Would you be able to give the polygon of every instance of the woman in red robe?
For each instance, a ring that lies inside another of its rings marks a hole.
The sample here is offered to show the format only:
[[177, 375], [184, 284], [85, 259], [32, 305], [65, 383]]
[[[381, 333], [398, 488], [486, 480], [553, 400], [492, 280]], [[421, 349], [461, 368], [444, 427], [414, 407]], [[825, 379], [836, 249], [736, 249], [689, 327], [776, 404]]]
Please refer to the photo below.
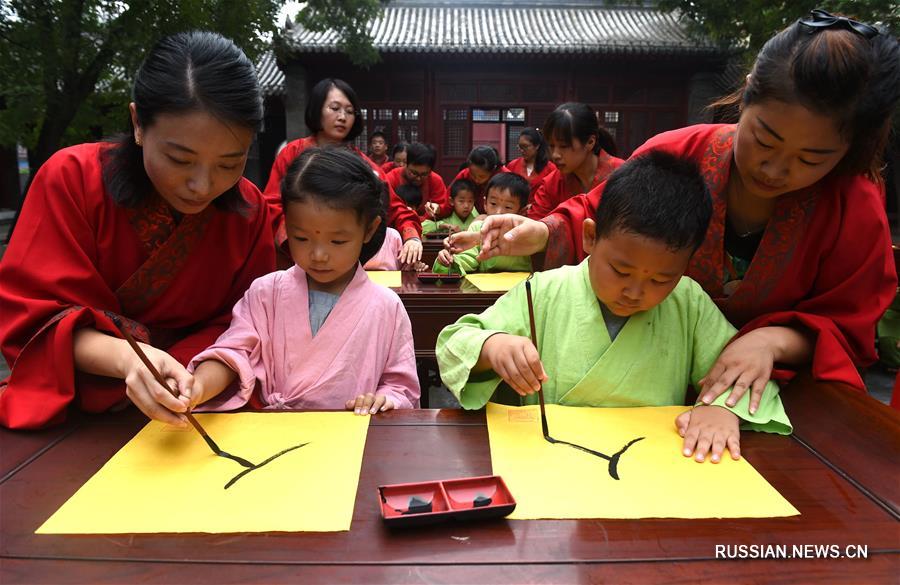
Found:
[[489, 181], [495, 174], [508, 171], [507, 167], [501, 164], [497, 151], [489, 146], [482, 145], [474, 147], [468, 156], [466, 166], [454, 178], [451, 184], [457, 180], [464, 179], [472, 182], [475, 186], [475, 207], [479, 214], [485, 214], [484, 206], [485, 188]]
[[451, 207], [446, 187], [441, 178], [433, 169], [436, 159], [436, 153], [432, 146], [419, 143], [413, 143], [407, 149], [407, 163], [404, 167], [395, 169], [387, 174], [387, 182], [396, 191], [402, 185], [411, 185], [419, 189], [421, 196], [421, 201], [416, 210], [420, 220], [443, 218], [451, 214]]
[[[255, 278], [274, 270], [274, 249], [267, 205], [258, 189], [242, 176], [254, 132], [264, 118], [262, 100], [252, 62], [231, 41], [211, 32], [189, 32], [165, 38], [152, 49], [137, 74], [130, 112], [134, 132], [115, 143], [81, 144], [58, 151], [40, 168], [29, 190], [10, 244], [0, 263], [0, 345], [12, 375], [0, 385], [0, 424], [12, 428], [37, 428], [62, 421], [71, 402], [95, 413], [126, 405], [128, 398], [151, 417], [182, 426], [192, 379], [183, 366], [228, 327], [232, 307]], [[111, 321], [116, 315], [133, 334], [162, 375], [174, 381], [181, 396], [177, 400], [155, 381]]]
[[615, 169], [625, 161], [614, 156], [617, 151], [614, 139], [607, 131], [599, 126], [596, 113], [588, 105], [581, 103], [566, 103], [557, 107], [546, 120], [543, 133], [547, 140], [550, 153], [556, 169], [545, 177], [535, 192], [532, 204], [527, 213], [528, 218], [541, 219], [553, 211], [559, 204], [575, 195], [586, 193], [601, 183]]
[[[386, 173], [351, 142], [362, 133], [364, 121], [357, 113], [360, 109], [356, 94], [350, 85], [339, 79], [326, 78], [320, 81], [313, 87], [305, 112], [305, 121], [308, 128], [314, 133], [310, 136], [289, 142], [279, 153], [274, 161], [264, 193], [272, 212], [278, 246], [282, 246], [286, 240], [281, 203], [280, 184], [290, 163], [308, 147], [332, 145], [349, 148], [369, 164], [382, 180], [386, 182]], [[388, 223], [400, 233], [404, 243], [398, 258], [403, 265], [412, 265], [420, 261], [423, 248], [421, 241], [421, 224], [416, 213], [412, 212], [390, 187], [390, 199], [388, 213]]]
[[[736, 125], [701, 125], [661, 134], [634, 152], [636, 157], [650, 149], [663, 149], [695, 161], [700, 166], [713, 197], [714, 215], [704, 243], [693, 258], [687, 274], [699, 282], [741, 332], [723, 352], [703, 382], [701, 398], [706, 402], [734, 385], [730, 400], [735, 401], [752, 387], [752, 404], [768, 378], [789, 379], [793, 372], [775, 366], [811, 367], [815, 379], [841, 381], [864, 391], [858, 368], [874, 362], [874, 325], [895, 296], [897, 280], [883, 200], [880, 161], [900, 91], [900, 49], [896, 38], [865, 24], [815, 11], [766, 42], [743, 89], [720, 104], [741, 109]], [[532, 254], [546, 248], [546, 266], [574, 263], [585, 256], [580, 237], [583, 220], [593, 216], [603, 185], [589, 193], [568, 200], [540, 223], [513, 216], [490, 218], [483, 228], [484, 256]]]
[[509, 171], [516, 173], [528, 180], [531, 188], [531, 196], [528, 204], [533, 203], [534, 196], [543, 179], [557, 168], [549, 159], [547, 145], [537, 128], [525, 128], [520, 133], [517, 145], [522, 156], [509, 162], [506, 166]]

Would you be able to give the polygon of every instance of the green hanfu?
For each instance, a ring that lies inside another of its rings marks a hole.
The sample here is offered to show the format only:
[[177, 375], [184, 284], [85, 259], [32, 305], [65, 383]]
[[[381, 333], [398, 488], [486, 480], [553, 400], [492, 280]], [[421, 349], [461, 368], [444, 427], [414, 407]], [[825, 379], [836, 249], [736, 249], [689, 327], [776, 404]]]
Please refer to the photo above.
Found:
[[464, 220], [460, 218], [454, 211], [450, 216], [435, 221], [431, 220], [426, 220], [422, 221], [422, 231], [423, 235], [438, 231], [442, 229], [446, 229], [445, 224], [453, 225], [460, 228], [460, 231], [464, 231], [469, 228], [471, 224], [475, 221], [476, 214], [472, 213]]
[[[697, 386], [736, 331], [697, 283], [685, 276], [666, 299], [653, 309], [630, 316], [612, 342], [598, 301], [589, 282], [588, 258], [580, 264], [535, 274], [531, 281], [537, 340], [542, 362], [549, 378], [543, 385], [545, 402], [570, 406], [613, 407], [683, 405], [688, 385]], [[492, 370], [469, 375], [478, 360], [484, 342], [492, 335], [503, 332], [530, 338], [526, 292], [523, 282], [505, 294], [492, 306], [479, 315], [468, 314], [442, 330], [438, 338], [436, 352], [442, 379], [465, 409], [482, 408], [492, 397], [502, 381]], [[742, 428], [789, 435], [791, 427], [778, 394], [778, 385], [769, 381], [756, 414], [749, 414], [749, 390], [732, 410], [743, 421]], [[518, 404], [537, 404], [538, 395], [521, 398], [502, 383], [506, 396], [513, 396]], [[725, 407], [726, 391], [713, 404]]]
[[[475, 273], [506, 272], [531, 272], [532, 268], [530, 256], [497, 256], [484, 261], [477, 260], [477, 256], [481, 251], [480, 245], [454, 255], [456, 265], [462, 274]], [[431, 271], [437, 273], [448, 273], [450, 268], [445, 266], [436, 260]], [[480, 232], [483, 221], [475, 221], [467, 231]]]

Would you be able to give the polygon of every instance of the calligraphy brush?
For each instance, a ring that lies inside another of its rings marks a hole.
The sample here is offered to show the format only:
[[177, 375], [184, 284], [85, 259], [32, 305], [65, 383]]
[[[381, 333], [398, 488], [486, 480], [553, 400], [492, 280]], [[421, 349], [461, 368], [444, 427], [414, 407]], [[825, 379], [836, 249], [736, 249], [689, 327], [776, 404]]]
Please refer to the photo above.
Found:
[[[119, 317], [108, 313], [108, 315], [132, 348], [160, 385], [167, 389], [171, 394], [177, 398], [180, 394], [169, 386], [132, 336], [123, 325]], [[201, 435], [213, 452], [217, 455], [235, 461], [245, 467], [251, 468], [255, 466], [248, 461], [240, 457], [232, 455], [220, 449], [210, 436], [190, 412], [190, 410], [184, 413], [188, 420]]]
[[[612, 478], [618, 480], [617, 465], [622, 454], [634, 443], [643, 439], [644, 437], [637, 438], [631, 441], [627, 444], [618, 452], [611, 456], [606, 455], [597, 451], [576, 444], [561, 440], [556, 439], [550, 436], [546, 414], [545, 403], [542, 386], [538, 391], [540, 407], [541, 422], [544, 439], [551, 444], [564, 444], [604, 459], [609, 462], [608, 471]], [[538, 349], [533, 305], [533, 301], [530, 281], [535, 273], [531, 273], [525, 282], [530, 328], [531, 340], [536, 350]]]

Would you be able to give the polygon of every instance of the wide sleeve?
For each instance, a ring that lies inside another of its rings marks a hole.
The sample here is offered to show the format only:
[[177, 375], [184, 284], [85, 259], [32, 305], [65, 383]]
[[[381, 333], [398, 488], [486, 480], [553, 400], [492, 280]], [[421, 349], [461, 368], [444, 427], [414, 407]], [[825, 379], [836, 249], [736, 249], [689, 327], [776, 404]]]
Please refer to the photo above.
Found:
[[540, 220], [548, 226], [549, 234], [545, 255], [544, 266], [545, 270], [567, 265], [577, 264], [587, 256], [583, 249], [582, 242], [582, 225], [585, 219], [593, 217], [601, 196], [605, 182], [585, 194], [576, 195], [564, 201], [547, 215]]
[[[30, 187], [12, 238], [0, 264], [0, 345], [11, 370], [10, 376], [0, 388], [0, 424], [10, 428], [37, 428], [64, 421], [66, 408], [76, 395], [76, 376], [73, 352], [73, 335], [81, 327], [91, 327], [116, 337], [120, 334], [108, 315], [121, 311], [113, 290], [96, 268], [98, 253], [95, 234], [101, 213], [95, 207], [113, 203], [103, 194], [97, 153], [85, 156], [86, 145], [58, 151], [39, 170]], [[80, 394], [80, 407], [91, 412], [102, 412], [125, 399], [123, 383], [119, 380], [90, 376], [92, 391]], [[148, 341], [147, 329], [127, 321], [140, 341]]]
[[557, 206], [558, 195], [555, 191], [554, 187], [551, 183], [551, 179], [555, 178], [557, 174], [551, 174], [546, 177], [535, 190], [531, 204], [526, 215], [531, 219], [540, 220], [552, 213]]
[[420, 401], [420, 389], [416, 364], [411, 322], [401, 302], [398, 298], [394, 306], [395, 313], [392, 322], [394, 327], [384, 327], [390, 333], [387, 342], [387, 360], [383, 371], [379, 379], [376, 395], [382, 395], [391, 400], [397, 408], [418, 408]]
[[268, 313], [267, 297], [271, 302], [272, 294], [271, 278], [258, 280], [234, 306], [230, 326], [208, 347], [193, 357], [187, 368], [192, 374], [202, 361], [215, 360], [224, 364], [237, 374], [236, 383], [199, 407], [197, 411], [221, 411], [239, 408], [248, 402], [258, 382], [263, 388], [268, 387], [269, 383], [263, 355], [263, 343], [269, 339]]
[[457, 398], [464, 409], [481, 409], [489, 400], [502, 380], [492, 371], [481, 372], [473, 375], [471, 371], [478, 361], [483, 345], [488, 338], [498, 333], [506, 333], [527, 337], [529, 333], [529, 323], [527, 314], [524, 285], [520, 284], [503, 295], [490, 307], [480, 314], [465, 315], [441, 331], [437, 339], [436, 352], [441, 378], [447, 387]]
[[[816, 270], [814, 287], [790, 309], [759, 315], [741, 328], [741, 335], [761, 327], [774, 326], [796, 327], [810, 334], [814, 342], [812, 373], [816, 380], [840, 381], [864, 391], [865, 387], [857, 369], [875, 362], [874, 340], [876, 324], [896, 296], [897, 276], [892, 253], [890, 233], [878, 186], [863, 177], [855, 177], [844, 185], [840, 223], [830, 248], [822, 252]], [[778, 371], [778, 379], [790, 379], [794, 372]]]
[[415, 211], [409, 208], [406, 204], [396, 193], [393, 187], [387, 184], [389, 194], [388, 221], [389, 226], [395, 228], [401, 235], [404, 242], [412, 238], [420, 238], [422, 228], [419, 217]]
[[[699, 388], [699, 380], [709, 371], [724, 348], [734, 337], [736, 330], [727, 320], [715, 304], [696, 282], [691, 281], [685, 310], [689, 313], [685, 322], [693, 324], [692, 345], [688, 348], [692, 352], [691, 363], [690, 380], [695, 388]], [[712, 404], [730, 410], [742, 420], [741, 429], [766, 432], [786, 435], [792, 433], [792, 426], [785, 412], [779, 394], [779, 386], [770, 380], [765, 387], [758, 410], [754, 414], [749, 413], [750, 392], [746, 392], [734, 407], [728, 407], [725, 403], [730, 393], [730, 388], [714, 400]]]

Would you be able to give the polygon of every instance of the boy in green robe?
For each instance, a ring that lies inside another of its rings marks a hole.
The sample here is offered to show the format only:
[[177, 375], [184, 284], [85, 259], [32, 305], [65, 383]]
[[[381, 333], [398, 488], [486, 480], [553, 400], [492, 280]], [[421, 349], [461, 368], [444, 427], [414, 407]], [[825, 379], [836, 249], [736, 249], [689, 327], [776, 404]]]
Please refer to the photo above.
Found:
[[426, 220], [422, 222], [422, 231], [424, 235], [437, 231], [447, 230], [450, 234], [466, 230], [476, 218], [473, 212], [475, 205], [475, 186], [471, 181], [464, 179], [457, 179], [450, 187], [450, 201], [452, 212], [448, 217], [436, 220]]
[[[454, 255], [445, 249], [439, 253], [432, 269], [436, 273], [448, 273], [451, 265], [454, 261], [462, 274], [483, 272], [531, 272], [531, 259], [527, 256], [499, 256], [483, 261], [476, 259], [481, 249], [479, 245]], [[494, 175], [486, 187], [485, 208], [486, 215], [494, 215], [511, 213], [516, 214], [520, 213], [528, 203], [530, 188], [528, 181], [516, 173], [502, 172]], [[469, 226], [468, 231], [479, 235], [483, 222], [479, 220], [474, 222]]]
[[[543, 388], [545, 402], [573, 406], [634, 407], [684, 404], [687, 385], [697, 386], [736, 331], [697, 283], [683, 275], [693, 253], [703, 240], [711, 214], [711, 197], [695, 164], [658, 151], [628, 161], [609, 178], [594, 220], [588, 219], [583, 224], [584, 247], [591, 253], [581, 264], [535, 274], [531, 281], [538, 352], [530, 339], [530, 324], [524, 283], [516, 286], [480, 315], [466, 315], [439, 333], [436, 351], [442, 379], [464, 408], [479, 409], [489, 401], [503, 381], [522, 405], [538, 403], [537, 389]], [[777, 385], [770, 382], [756, 412], [749, 413], [749, 392], [733, 407], [725, 406], [726, 392], [709, 406], [699, 405], [676, 418], [677, 431], [684, 437], [683, 454], [702, 462], [711, 451], [712, 462], [718, 462], [726, 445], [734, 459], [739, 459], [739, 427], [789, 435], [791, 427], [780, 400]]]

